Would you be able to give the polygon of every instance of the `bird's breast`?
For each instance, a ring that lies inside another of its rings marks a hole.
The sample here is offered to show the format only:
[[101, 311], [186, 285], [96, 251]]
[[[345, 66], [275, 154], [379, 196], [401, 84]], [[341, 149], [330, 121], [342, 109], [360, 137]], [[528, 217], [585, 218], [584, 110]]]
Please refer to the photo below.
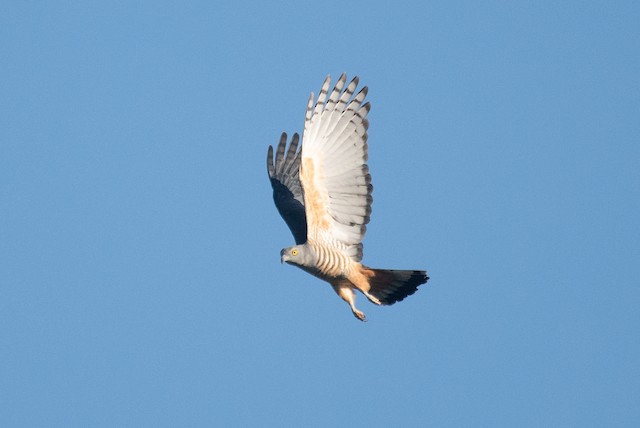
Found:
[[343, 277], [347, 276], [351, 269], [354, 262], [346, 253], [344, 245], [336, 244], [331, 245], [314, 243], [311, 246], [316, 255], [316, 267], [319, 274], [325, 277], [324, 279], [333, 279], [339, 277]]

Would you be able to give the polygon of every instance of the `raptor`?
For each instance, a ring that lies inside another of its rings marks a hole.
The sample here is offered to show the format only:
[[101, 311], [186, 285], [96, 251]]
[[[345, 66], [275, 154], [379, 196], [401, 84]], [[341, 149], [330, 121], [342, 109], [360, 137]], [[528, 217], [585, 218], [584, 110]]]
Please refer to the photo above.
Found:
[[267, 169], [272, 187], [275, 205], [291, 231], [296, 245], [281, 250], [281, 261], [296, 266], [330, 284], [338, 295], [349, 305], [354, 317], [366, 322], [366, 315], [355, 307], [355, 289], [376, 305], [391, 305], [415, 293], [418, 287], [429, 279], [426, 271], [375, 269], [362, 265], [363, 249], [362, 242], [370, 219], [372, 200], [372, 186], [367, 160], [368, 156], [367, 135], [369, 123], [367, 117], [371, 104], [364, 101], [368, 90], [366, 86], [356, 92], [359, 80], [357, 76], [347, 85], [346, 75], [342, 74], [332, 90], [330, 77], [326, 77], [315, 104], [313, 92], [307, 104], [302, 142], [296, 132], [287, 149], [287, 133], [282, 134], [274, 155], [273, 147], [269, 146], [267, 156]]

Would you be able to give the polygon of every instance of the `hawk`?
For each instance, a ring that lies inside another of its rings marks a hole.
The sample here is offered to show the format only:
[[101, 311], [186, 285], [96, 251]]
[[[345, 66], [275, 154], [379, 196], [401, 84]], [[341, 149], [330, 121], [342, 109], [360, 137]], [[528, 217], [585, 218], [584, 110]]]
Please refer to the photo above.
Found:
[[281, 250], [281, 261], [296, 266], [330, 284], [335, 291], [349, 306], [354, 316], [361, 321], [366, 321], [366, 315], [355, 307], [355, 289], [360, 292], [376, 305], [391, 305], [416, 292], [417, 288], [429, 279], [425, 270], [396, 270], [374, 269], [361, 264], [363, 253], [362, 243], [371, 214], [372, 192], [371, 178], [367, 163], [367, 139], [369, 102], [363, 103], [368, 91], [366, 85], [354, 96], [359, 81], [357, 76], [345, 87], [347, 77], [343, 73], [330, 93], [330, 75], [325, 79], [316, 102], [312, 92], [307, 103], [302, 144], [298, 134], [294, 134], [287, 150], [287, 133], [282, 134], [274, 156], [273, 147], [269, 146], [267, 156], [267, 170], [273, 190], [273, 197], [276, 207], [293, 234], [296, 245]]

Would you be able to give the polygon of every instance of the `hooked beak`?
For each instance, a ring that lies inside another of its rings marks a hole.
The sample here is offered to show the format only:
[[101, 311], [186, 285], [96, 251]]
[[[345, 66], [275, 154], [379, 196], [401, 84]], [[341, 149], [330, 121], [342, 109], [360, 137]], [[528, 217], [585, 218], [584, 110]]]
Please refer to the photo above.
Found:
[[280, 254], [281, 256], [281, 264], [283, 264], [286, 260], [285, 253], [284, 249], [282, 249]]

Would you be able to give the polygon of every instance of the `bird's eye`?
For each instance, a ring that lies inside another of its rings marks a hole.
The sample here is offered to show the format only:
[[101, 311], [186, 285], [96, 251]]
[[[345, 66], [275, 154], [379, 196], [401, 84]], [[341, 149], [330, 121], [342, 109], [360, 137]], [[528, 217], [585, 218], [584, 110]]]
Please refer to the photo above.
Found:
[[298, 254], [298, 250], [296, 249], [292, 249], [291, 253], [293, 256], [297, 256]]

